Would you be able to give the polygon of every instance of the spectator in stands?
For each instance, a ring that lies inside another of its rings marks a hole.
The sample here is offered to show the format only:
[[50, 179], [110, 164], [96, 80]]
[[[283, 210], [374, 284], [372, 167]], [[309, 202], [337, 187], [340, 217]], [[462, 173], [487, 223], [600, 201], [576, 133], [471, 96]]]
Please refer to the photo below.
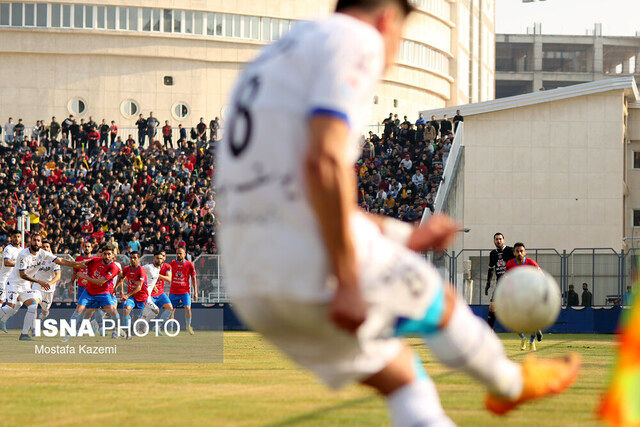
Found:
[[88, 132], [86, 137], [87, 139], [87, 150], [89, 156], [94, 156], [97, 152], [99, 148], [99, 143], [101, 140], [101, 135], [95, 127], [91, 127]]
[[89, 119], [87, 123], [86, 124], [86, 130], [87, 134], [88, 132], [91, 128], [96, 128], [97, 130], [98, 126], [97, 123], [93, 120], [92, 116], [89, 116]]
[[13, 132], [14, 130], [14, 139], [19, 142], [22, 142], [24, 138], [24, 131], [25, 127], [23, 122], [21, 118], [19, 118], [17, 123], [14, 127]]
[[141, 113], [138, 120], [135, 123], [138, 129], [138, 144], [140, 148], [143, 148], [144, 146], [145, 137], [147, 133], [147, 121], [143, 116]]
[[9, 117], [7, 122], [6, 122], [4, 127], [5, 131], [5, 141], [10, 148], [13, 144], [13, 142], [15, 134], [14, 130], [15, 128], [12, 117]]
[[[71, 119], [71, 122], [68, 129], [68, 132], [70, 136], [70, 142], [73, 148], [77, 150], [81, 150], [82, 148], [80, 137], [80, 127], [77, 123], [75, 119]], [[69, 116], [72, 117], [74, 116]]]
[[178, 147], [181, 148], [185, 146], [187, 138], [187, 130], [181, 125], [183, 124], [179, 124], [179, 134]]
[[456, 110], [456, 114], [453, 119], [454, 129], [454, 134], [456, 130], [457, 131], [458, 124], [461, 122], [464, 122], [464, 118], [461, 114], [460, 109]]
[[157, 132], [157, 128], [160, 124], [158, 120], [153, 116], [153, 112], [150, 112], [146, 122], [147, 135], [149, 139], [149, 143], [151, 146], [151, 142], [156, 136]]
[[389, 117], [383, 120], [382, 124], [384, 125], [383, 136], [384, 138], [388, 138], [391, 134], [393, 130], [394, 125], [393, 120], [393, 114], [389, 112]]
[[102, 119], [102, 122], [99, 127], [99, 134], [100, 136], [99, 141], [99, 145], [104, 147], [108, 147], [108, 139], [110, 127], [107, 123], [105, 119]]
[[113, 146], [116, 140], [118, 131], [118, 127], [115, 122], [115, 121], [112, 120], [109, 128], [110, 138], [110, 146]]
[[54, 115], [49, 126], [49, 135], [50, 139], [55, 140], [57, 140], [58, 136], [60, 132], [61, 128], [60, 124], [56, 121], [56, 117]]
[[565, 295], [566, 305], [568, 307], [579, 306], [579, 297], [577, 293], [575, 292], [573, 283], [572, 285], [571, 283], [568, 290]]
[[435, 130], [436, 138], [438, 137], [440, 130], [440, 124], [436, 119], [435, 115], [432, 115], [431, 117], [431, 121], [429, 122], [431, 125]]
[[218, 136], [218, 132], [220, 125], [218, 116], [213, 119], [215, 120], [210, 121], [209, 127], [210, 129], [210, 140], [216, 140]]
[[415, 124], [417, 128], [418, 125], [426, 125], [426, 120], [424, 118], [422, 112], [421, 114], [420, 112], [419, 117]]
[[207, 127], [204, 121], [203, 117], [201, 117], [199, 122], [196, 126], [197, 137], [191, 139], [196, 139], [202, 141], [206, 141], [206, 133]]
[[446, 114], [445, 114], [443, 119], [440, 123], [440, 125], [441, 137], [444, 138], [448, 136], [452, 131], [452, 125], [451, 121], [449, 121]]
[[62, 134], [70, 139], [71, 139], [69, 134], [70, 130], [69, 129], [74, 119], [73, 115], [68, 115], [70, 116], [63, 121], [61, 126], [62, 130]]
[[165, 148], [168, 148], [170, 145], [173, 150], [172, 133], [172, 128], [169, 124], [168, 119], [167, 121], [166, 119], [165, 124], [162, 128], [163, 139]]
[[137, 234], [133, 234], [131, 239], [132, 240], [128, 242], [128, 245], [129, 249], [133, 252], [140, 252], [141, 245], [139, 241], [138, 240]]
[[589, 291], [587, 283], [583, 283], [582, 286], [583, 290], [582, 295], [582, 304], [580, 304], [584, 307], [591, 307], [593, 298], [592, 293]]

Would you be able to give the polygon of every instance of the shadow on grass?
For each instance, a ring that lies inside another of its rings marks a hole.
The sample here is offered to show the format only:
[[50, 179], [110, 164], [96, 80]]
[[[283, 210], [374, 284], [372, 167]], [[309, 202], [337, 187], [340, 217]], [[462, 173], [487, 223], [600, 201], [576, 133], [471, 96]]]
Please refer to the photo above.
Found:
[[[377, 394], [370, 396], [347, 400], [341, 403], [316, 409], [287, 419], [269, 424], [266, 426], [273, 427], [278, 427], [309, 423], [318, 417], [323, 416], [328, 412], [341, 410], [350, 408], [369, 402], [378, 398]], [[457, 373], [458, 371], [452, 370], [431, 376], [435, 382], [436, 381]], [[544, 350], [553, 349], [565, 345], [571, 341], [557, 341], [552, 344], [547, 345], [539, 350]], [[512, 358], [518, 359], [530, 353], [528, 351], [512, 356]]]

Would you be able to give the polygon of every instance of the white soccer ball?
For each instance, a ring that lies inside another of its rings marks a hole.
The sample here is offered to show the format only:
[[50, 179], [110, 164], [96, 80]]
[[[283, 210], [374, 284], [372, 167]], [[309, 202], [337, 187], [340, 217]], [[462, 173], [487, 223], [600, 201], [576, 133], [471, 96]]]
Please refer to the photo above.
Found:
[[538, 330], [543, 330], [555, 323], [561, 308], [561, 294], [558, 284], [550, 274], [533, 267], [518, 267], [506, 273], [500, 280], [494, 295], [494, 307], [497, 318], [505, 327], [515, 332], [533, 333]]

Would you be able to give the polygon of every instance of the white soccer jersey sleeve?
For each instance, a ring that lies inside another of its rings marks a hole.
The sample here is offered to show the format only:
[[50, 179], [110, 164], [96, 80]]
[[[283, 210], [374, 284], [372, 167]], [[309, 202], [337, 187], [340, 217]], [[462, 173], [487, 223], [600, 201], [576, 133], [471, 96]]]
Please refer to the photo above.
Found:
[[[350, 27], [337, 26], [333, 32], [325, 39], [315, 52], [314, 79], [311, 84], [309, 103], [309, 115], [320, 114], [329, 114], [343, 119], [351, 126], [359, 126], [359, 123], [354, 123], [354, 117], [361, 115], [362, 106], [370, 103], [368, 99], [382, 76], [384, 69], [384, 48], [382, 39], [379, 33], [373, 28], [359, 22]], [[347, 16], [342, 19], [352, 19]]]

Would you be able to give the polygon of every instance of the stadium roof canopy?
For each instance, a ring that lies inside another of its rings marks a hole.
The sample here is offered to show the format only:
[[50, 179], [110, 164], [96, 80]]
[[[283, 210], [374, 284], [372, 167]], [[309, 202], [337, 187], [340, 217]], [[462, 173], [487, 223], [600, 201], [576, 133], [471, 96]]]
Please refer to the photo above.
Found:
[[421, 111], [426, 119], [434, 115], [438, 118], [442, 118], [445, 114], [451, 117], [459, 108], [464, 117], [493, 112], [572, 98], [623, 89], [631, 108], [640, 108], [640, 95], [633, 76], [628, 76], [601, 80], [580, 84], [504, 98], [479, 103], [454, 106], [438, 109]]

